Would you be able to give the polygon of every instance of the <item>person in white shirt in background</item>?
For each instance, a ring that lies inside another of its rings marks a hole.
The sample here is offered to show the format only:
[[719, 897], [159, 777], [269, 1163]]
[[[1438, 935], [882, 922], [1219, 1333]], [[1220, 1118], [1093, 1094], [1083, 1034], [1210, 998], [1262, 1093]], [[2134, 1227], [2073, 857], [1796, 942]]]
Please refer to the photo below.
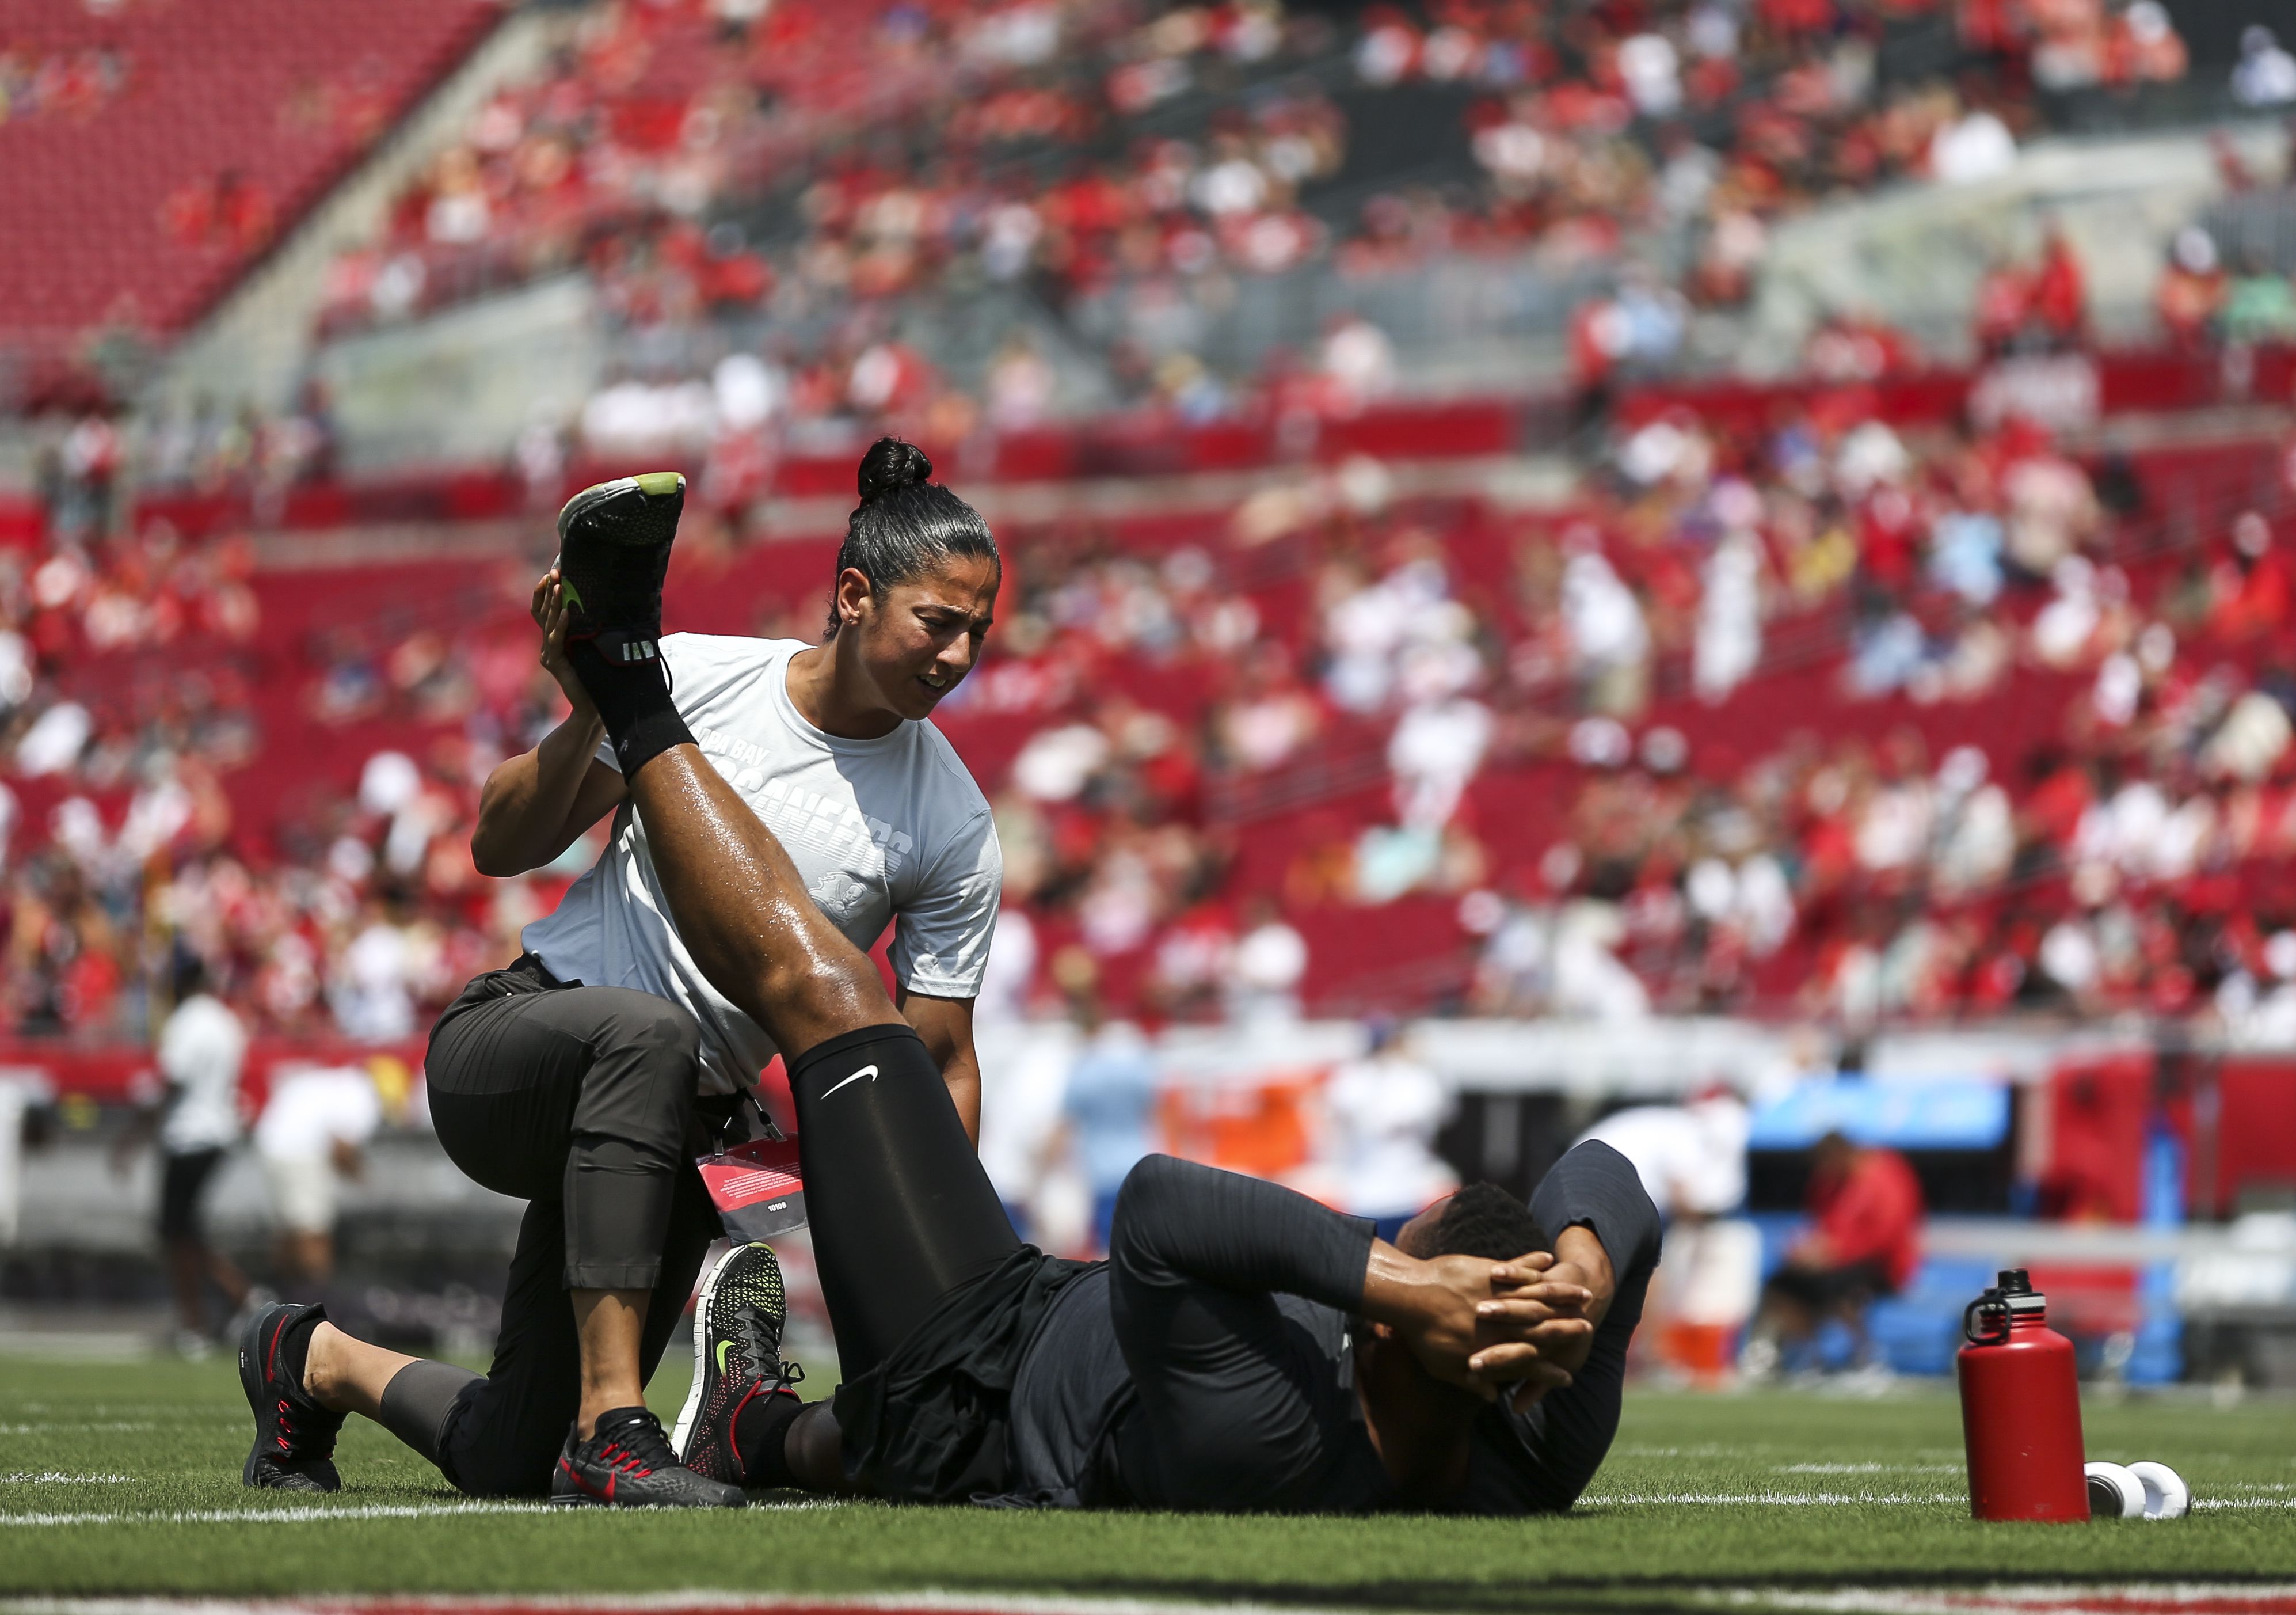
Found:
[[381, 903], [370, 905], [366, 922], [341, 952], [327, 993], [339, 1028], [345, 1037], [361, 1042], [397, 1042], [413, 1037], [418, 1026], [413, 987], [413, 960], [406, 934]]
[[[1069, 1074], [1078, 1057], [1081, 1034], [1067, 1017], [1030, 1018], [1030, 999], [1037, 972], [1039, 947], [1035, 929], [1024, 909], [1009, 906], [1000, 910], [982, 987], [975, 1004], [974, 1038], [983, 1077], [979, 1155], [1014, 1227], [1029, 1242], [1055, 1254], [1083, 1250], [1090, 1239], [1090, 1191], [1065, 1150], [1064, 1108]], [[1093, 976], [1090, 954], [1072, 946], [1055, 956], [1048, 973], [1058, 984]]]
[[328, 1068], [298, 1065], [279, 1067], [269, 1098], [252, 1133], [278, 1225], [279, 1261], [283, 1280], [309, 1286], [325, 1284], [332, 1276], [340, 1182], [364, 1174], [364, 1149], [382, 1124], [384, 1109], [371, 1076], [359, 1066]]
[[0, 1249], [16, 1245], [20, 1234], [23, 1154], [45, 1141], [46, 1109], [54, 1103], [55, 1092], [44, 1072], [35, 1067], [0, 1068]]
[[114, 1174], [124, 1175], [132, 1158], [156, 1133], [161, 1165], [157, 1225], [176, 1311], [176, 1347], [185, 1355], [202, 1356], [212, 1346], [202, 1288], [212, 1281], [236, 1314], [250, 1303], [251, 1286], [241, 1269], [209, 1245], [204, 1226], [204, 1200], [217, 1168], [240, 1140], [239, 1085], [248, 1038], [237, 1014], [209, 989], [204, 962], [193, 953], [176, 955], [173, 984], [176, 1006], [161, 1027], [155, 1053], [162, 1090], [113, 1144]]
[[1247, 912], [1247, 925], [1235, 947], [1226, 986], [1226, 1005], [1228, 1020], [1241, 1027], [1268, 1023], [1282, 1025], [1297, 1021], [1300, 1015], [1300, 986], [1308, 965], [1308, 946], [1300, 932], [1284, 919], [1274, 902], [1264, 897], [1255, 899]]
[[1685, 1104], [1637, 1106], [1616, 1112], [1590, 1127], [1578, 1141], [1601, 1141], [1628, 1158], [1667, 1224], [1660, 1270], [1645, 1305], [1646, 1334], [1693, 1374], [1719, 1378], [1732, 1359], [1731, 1339], [1745, 1327], [1759, 1298], [1759, 1233], [1747, 1219], [1732, 1215], [1745, 1201], [1751, 1112], [1739, 1094], [1717, 1083], [1702, 1090]]
[[1459, 1188], [1456, 1174], [1434, 1152], [1434, 1139], [1453, 1109], [1453, 1097], [1438, 1075], [1412, 1054], [1398, 1022], [1380, 1016], [1366, 1025], [1366, 1052], [1338, 1067], [1321, 1090], [1320, 1107], [1324, 1133], [1324, 1166], [1331, 1179], [1322, 1197], [1345, 1213], [1374, 1220], [1380, 1238], [1390, 1240], [1417, 1210]]
[[1152, 1046], [1139, 1027], [1128, 1020], [1105, 1020], [1095, 992], [1088, 988], [1077, 994], [1075, 1014], [1083, 1043], [1068, 1074], [1062, 1105], [1069, 1141], [1091, 1193], [1093, 1250], [1105, 1253], [1119, 1190], [1135, 1165], [1159, 1149], [1155, 1111], [1160, 1085]]

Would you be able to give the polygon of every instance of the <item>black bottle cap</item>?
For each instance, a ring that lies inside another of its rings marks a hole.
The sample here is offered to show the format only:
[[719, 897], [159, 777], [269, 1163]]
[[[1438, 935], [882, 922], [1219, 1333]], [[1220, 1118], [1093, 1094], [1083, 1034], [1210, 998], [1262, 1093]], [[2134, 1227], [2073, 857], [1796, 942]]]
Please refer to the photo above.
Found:
[[2034, 1293], [2029, 1273], [2023, 1269], [1999, 1270], [1997, 1287], [2003, 1296], [2028, 1295]]

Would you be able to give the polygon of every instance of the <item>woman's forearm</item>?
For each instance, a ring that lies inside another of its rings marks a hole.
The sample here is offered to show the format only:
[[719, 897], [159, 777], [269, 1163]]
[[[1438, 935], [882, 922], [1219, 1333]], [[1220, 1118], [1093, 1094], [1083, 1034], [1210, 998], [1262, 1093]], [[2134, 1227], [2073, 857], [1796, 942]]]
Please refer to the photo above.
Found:
[[545, 865], [560, 854], [582, 827], [569, 828], [577, 802], [604, 729], [594, 710], [573, 713], [532, 750], [505, 761], [491, 772], [483, 788], [479, 816], [472, 838], [472, 861], [480, 873], [494, 878], [512, 876]]

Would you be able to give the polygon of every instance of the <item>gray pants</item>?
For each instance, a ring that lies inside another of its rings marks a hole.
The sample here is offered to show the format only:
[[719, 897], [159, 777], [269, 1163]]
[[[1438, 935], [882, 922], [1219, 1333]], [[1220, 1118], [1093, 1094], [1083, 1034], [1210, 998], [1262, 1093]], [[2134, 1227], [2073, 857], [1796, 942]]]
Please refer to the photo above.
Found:
[[531, 958], [474, 979], [433, 1028], [425, 1070], [431, 1110], [440, 1143], [460, 1169], [484, 1187], [529, 1201], [511, 1265], [496, 1356], [483, 1379], [443, 1364], [418, 1364], [394, 1379], [384, 1398], [385, 1421], [464, 1491], [478, 1496], [542, 1495], [579, 1402], [579, 1349], [569, 1290], [655, 1289], [642, 1345], [642, 1374], [652, 1376], [719, 1224], [693, 1163], [699, 1029], [689, 1013], [674, 1002], [629, 989], [558, 984]]

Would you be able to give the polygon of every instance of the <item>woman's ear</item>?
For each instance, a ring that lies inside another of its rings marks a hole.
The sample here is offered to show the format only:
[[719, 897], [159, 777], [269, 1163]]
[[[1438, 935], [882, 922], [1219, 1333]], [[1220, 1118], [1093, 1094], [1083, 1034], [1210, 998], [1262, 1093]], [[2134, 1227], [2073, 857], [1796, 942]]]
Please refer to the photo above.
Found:
[[873, 606], [873, 597], [868, 576], [857, 567], [846, 567], [838, 576], [834, 597], [836, 609], [841, 627], [857, 624]]

